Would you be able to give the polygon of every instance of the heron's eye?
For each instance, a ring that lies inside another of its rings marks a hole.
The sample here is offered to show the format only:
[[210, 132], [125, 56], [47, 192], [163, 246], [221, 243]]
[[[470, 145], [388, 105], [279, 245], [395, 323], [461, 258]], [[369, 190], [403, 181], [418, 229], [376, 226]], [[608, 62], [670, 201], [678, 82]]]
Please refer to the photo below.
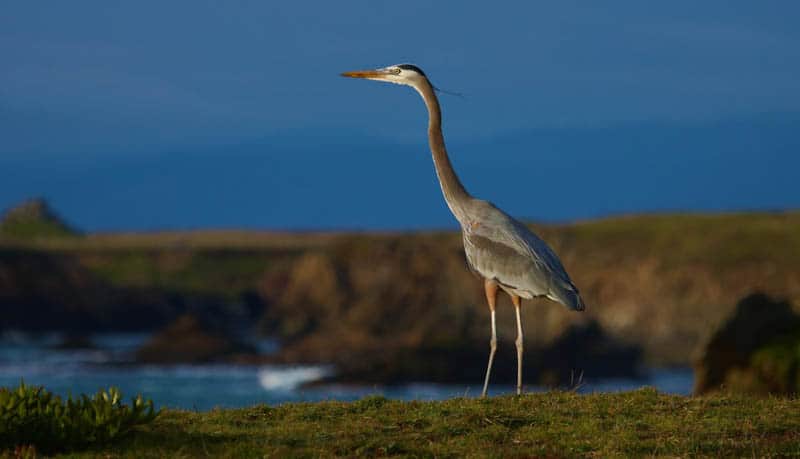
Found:
[[401, 69], [399, 68], [394, 68], [391, 70], [393, 74], [398, 75], [401, 73]]

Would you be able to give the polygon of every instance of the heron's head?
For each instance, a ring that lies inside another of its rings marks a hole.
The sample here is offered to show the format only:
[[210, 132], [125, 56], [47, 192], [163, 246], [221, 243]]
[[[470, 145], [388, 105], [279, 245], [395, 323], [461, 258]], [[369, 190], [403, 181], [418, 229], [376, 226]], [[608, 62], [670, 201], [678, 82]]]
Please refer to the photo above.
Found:
[[372, 70], [363, 70], [346, 72], [342, 73], [342, 76], [353, 78], [360, 78], [416, 87], [420, 84], [427, 81], [427, 77], [419, 67], [411, 64], [400, 64]]

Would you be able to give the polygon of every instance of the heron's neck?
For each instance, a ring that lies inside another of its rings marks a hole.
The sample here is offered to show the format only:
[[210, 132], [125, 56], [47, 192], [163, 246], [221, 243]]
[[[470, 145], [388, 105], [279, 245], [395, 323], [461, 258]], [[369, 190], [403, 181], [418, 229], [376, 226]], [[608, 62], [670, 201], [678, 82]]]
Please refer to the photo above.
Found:
[[447, 153], [441, 126], [441, 109], [437, 98], [431, 85], [426, 82], [419, 87], [415, 87], [425, 101], [429, 114], [429, 124], [428, 129], [429, 143], [438, 179], [445, 199], [451, 211], [458, 220], [462, 220], [466, 204], [471, 197], [462, 184], [453, 168]]

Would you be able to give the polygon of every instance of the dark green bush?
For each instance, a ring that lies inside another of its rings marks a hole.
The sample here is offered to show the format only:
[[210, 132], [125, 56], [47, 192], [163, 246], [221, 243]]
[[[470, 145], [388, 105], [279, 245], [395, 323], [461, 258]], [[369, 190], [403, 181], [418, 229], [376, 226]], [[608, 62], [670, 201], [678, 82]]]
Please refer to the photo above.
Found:
[[766, 344], [752, 353], [750, 360], [750, 368], [754, 374], [754, 380], [767, 392], [778, 394], [800, 394], [800, 327], [788, 332], [774, 337]]
[[141, 396], [134, 397], [130, 406], [122, 403], [120, 391], [113, 387], [106, 391], [100, 391], [92, 397], [83, 394], [75, 398], [70, 396], [65, 400], [40, 386], [29, 386], [21, 382], [17, 388], [0, 388], [0, 450], [12, 448], [19, 445], [33, 445], [38, 451], [49, 452], [73, 450], [107, 443], [130, 431], [134, 426], [146, 424], [155, 419], [159, 412], [154, 410], [152, 400], [144, 401]]

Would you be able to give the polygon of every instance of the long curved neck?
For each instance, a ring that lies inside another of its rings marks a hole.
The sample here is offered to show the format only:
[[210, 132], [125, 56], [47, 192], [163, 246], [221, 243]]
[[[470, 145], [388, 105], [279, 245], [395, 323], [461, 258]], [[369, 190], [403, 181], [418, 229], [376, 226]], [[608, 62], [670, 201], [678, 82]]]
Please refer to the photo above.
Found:
[[426, 82], [414, 88], [421, 94], [429, 113], [429, 124], [428, 128], [429, 144], [432, 154], [438, 179], [445, 199], [452, 213], [460, 222], [464, 215], [465, 205], [472, 198], [462, 184], [453, 168], [447, 153], [441, 127], [441, 108], [432, 86]]

